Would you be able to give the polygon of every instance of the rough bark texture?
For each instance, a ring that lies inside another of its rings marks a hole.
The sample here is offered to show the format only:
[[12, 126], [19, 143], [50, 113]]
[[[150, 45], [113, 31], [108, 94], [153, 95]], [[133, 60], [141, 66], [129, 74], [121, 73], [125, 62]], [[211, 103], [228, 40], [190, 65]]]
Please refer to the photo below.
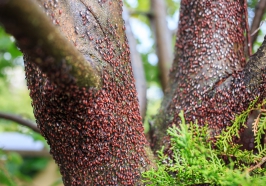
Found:
[[[26, 0], [22, 2], [14, 0], [0, 1], [0, 21], [8, 32], [15, 37], [20, 48], [26, 55], [30, 56], [32, 62], [38, 65], [41, 70], [46, 73], [50, 80], [57, 84], [59, 86], [67, 86], [73, 83], [75, 83], [81, 86], [90, 87], [100, 87], [100, 80], [98, 72], [101, 70], [92, 67], [93, 59], [86, 56], [86, 60], [77, 50], [73, 45], [69, 43], [66, 39], [55, 27], [34, 1], [30, 0]], [[59, 19], [54, 19], [54, 23], [58, 25], [60, 24]], [[56, 15], [50, 15], [53, 17]]]
[[[246, 70], [242, 72], [246, 64], [244, 56], [244, 45], [245, 17], [244, 17], [246, 9], [242, 0], [235, 1], [221, 0], [217, 1], [205, 0], [204, 1], [184, 0], [181, 4], [179, 27], [176, 44], [176, 56], [170, 74], [170, 89], [167, 93], [164, 99], [154, 127], [154, 139], [153, 144], [156, 151], [162, 142], [168, 126], [179, 123], [178, 113], [184, 109], [187, 122], [196, 122], [200, 125], [208, 124], [212, 137], [219, 135], [221, 131], [232, 124], [231, 122], [236, 116], [246, 109], [250, 102], [257, 96], [264, 97], [264, 81], [260, 72], [261, 81], [254, 82], [258, 88], [252, 91], [248, 88], [251, 82], [248, 81], [249, 75]], [[252, 136], [247, 136], [247, 140], [251, 140]], [[252, 66], [252, 61], [248, 64]]]
[[[38, 127], [50, 146], [52, 155], [59, 167], [65, 185], [133, 185], [140, 184], [140, 173], [149, 166], [147, 142], [145, 138], [139, 108], [130, 61], [129, 50], [125, 33], [125, 28], [122, 18], [122, 1], [90, 0], [71, 1], [55, 0], [38, 0], [43, 10], [61, 33], [69, 42], [61, 43], [53, 38], [56, 45], [73, 43], [77, 50], [82, 54], [89, 64], [100, 71], [102, 87], [98, 89], [92, 87], [88, 88], [80, 86], [77, 81], [73, 81], [65, 86], [56, 83], [61, 76], [54, 76], [55, 81], [51, 81], [51, 77], [48, 72], [37, 66], [32, 55], [32, 48], [28, 48], [29, 52], [25, 52], [24, 56], [27, 82]], [[40, 24], [36, 28], [35, 32], [42, 32]], [[85, 74], [90, 72], [84, 69]], [[55, 54], [50, 54], [53, 59]], [[51, 70], [54, 67], [52, 63]]]

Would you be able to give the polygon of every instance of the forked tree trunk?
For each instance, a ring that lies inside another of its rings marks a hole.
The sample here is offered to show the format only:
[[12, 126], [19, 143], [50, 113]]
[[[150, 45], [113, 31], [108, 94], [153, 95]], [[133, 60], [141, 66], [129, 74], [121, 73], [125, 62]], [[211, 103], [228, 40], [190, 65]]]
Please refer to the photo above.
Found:
[[[19, 1], [15, 0], [0, 1], [0, 21], [5, 27], [7, 31], [14, 35], [25, 56], [26, 75], [36, 119], [39, 127], [51, 148], [51, 153], [59, 166], [65, 185], [141, 185], [141, 171], [149, 168], [152, 156], [149, 152], [149, 147], [143, 133], [143, 129], [129, 57], [129, 51], [122, 16], [122, 1], [92, 0], [71, 1], [55, 0], [39, 0], [42, 10], [38, 8], [32, 0]], [[178, 114], [180, 110], [185, 110], [186, 121], [197, 121], [200, 126], [207, 122], [211, 131], [212, 137], [219, 134], [225, 127], [230, 125], [235, 116], [245, 110], [251, 101], [257, 96], [261, 99], [265, 97], [265, 83], [266, 43], [264, 42], [259, 51], [246, 63], [244, 56], [244, 40], [246, 7], [243, 0], [230, 1], [226, 0], [213, 1], [209, 0], [183, 0], [181, 4], [180, 20], [176, 46], [176, 55], [170, 75], [170, 85], [155, 123], [153, 143], [154, 149], [158, 149], [163, 141], [168, 126], [179, 123]], [[50, 24], [44, 13], [45, 12], [54, 26]], [[81, 80], [82, 75], [86, 81]], [[253, 137], [247, 136], [248, 140]]]

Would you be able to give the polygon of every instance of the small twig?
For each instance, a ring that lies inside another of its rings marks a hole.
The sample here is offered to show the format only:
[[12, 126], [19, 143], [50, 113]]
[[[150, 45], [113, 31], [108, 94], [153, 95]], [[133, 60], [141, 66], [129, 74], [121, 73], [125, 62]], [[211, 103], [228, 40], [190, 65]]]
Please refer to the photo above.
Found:
[[253, 18], [250, 30], [250, 33], [254, 33], [251, 36], [251, 43], [253, 46], [256, 40], [258, 35], [257, 30], [263, 18], [263, 16], [266, 10], [266, 0], [261, 0], [259, 1], [258, 2], [254, 11], [255, 13], [254, 18]]
[[251, 37], [249, 28], [248, 19], [247, 4], [247, 0], [244, 1], [245, 7], [245, 19], [246, 35], [248, 47], [248, 55], [251, 56], [252, 54], [252, 45], [251, 40], [250, 36]]
[[133, 10], [129, 11], [129, 13], [131, 16], [134, 15], [140, 15], [145, 16], [150, 19], [154, 17], [154, 14], [151, 12], [137, 11], [131, 11]]
[[252, 36], [256, 34], [260, 29], [262, 25], [266, 22], [264, 19], [262, 22], [261, 20], [260, 26], [250, 35]]
[[249, 173], [254, 170], [262, 166], [262, 163], [263, 165], [266, 161], [266, 157], [263, 157], [259, 163], [253, 166], [248, 169], [247, 170], [248, 174]]
[[0, 118], [12, 121], [17, 122], [17, 123], [27, 127], [38, 133], [40, 133], [40, 131], [36, 124], [36, 123], [33, 122], [29, 120], [22, 118], [22, 116], [16, 115], [0, 112]]
[[261, 114], [259, 114], [253, 123], [252, 126], [254, 134], [254, 136], [256, 136], [258, 127], [258, 125], [260, 118]]

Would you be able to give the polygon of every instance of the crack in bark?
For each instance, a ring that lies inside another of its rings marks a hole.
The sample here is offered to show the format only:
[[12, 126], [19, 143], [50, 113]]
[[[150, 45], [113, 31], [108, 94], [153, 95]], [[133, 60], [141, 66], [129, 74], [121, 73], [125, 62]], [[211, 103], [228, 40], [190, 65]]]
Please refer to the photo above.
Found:
[[105, 37], [106, 35], [103, 29], [98, 17], [96, 16], [91, 7], [92, 6], [87, 5], [84, 1], [85, 0], [80, 0], [80, 1], [88, 10], [92, 15], [100, 27], [100, 28], [102, 31], [104, 35]]

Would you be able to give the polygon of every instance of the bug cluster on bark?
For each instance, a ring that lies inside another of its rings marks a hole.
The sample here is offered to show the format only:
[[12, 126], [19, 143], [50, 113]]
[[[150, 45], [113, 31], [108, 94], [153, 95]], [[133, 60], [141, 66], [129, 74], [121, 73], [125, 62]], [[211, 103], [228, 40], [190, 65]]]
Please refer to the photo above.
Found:
[[[176, 42], [176, 53], [174, 62], [170, 74], [170, 87], [162, 104], [163, 106], [158, 116], [159, 125], [155, 126], [155, 131], [153, 134], [153, 144], [158, 150], [158, 142], [162, 137], [163, 132], [169, 127], [180, 122], [178, 114], [180, 110], [184, 110], [186, 122], [196, 122], [201, 126], [208, 124], [210, 131], [210, 137], [215, 141], [215, 136], [219, 135], [223, 129], [231, 125], [236, 116], [247, 109], [250, 102], [258, 96], [263, 97], [265, 83], [254, 89], [249, 88], [246, 81], [247, 74], [245, 70], [246, 61], [244, 51], [245, 34], [247, 26], [246, 24], [247, 8], [244, 0], [228, 1], [230, 0], [220, 0], [216, 1], [208, 0], [183, 0], [181, 3], [179, 24]], [[255, 147], [250, 144], [250, 148]], [[165, 138], [168, 143], [169, 139]], [[165, 125], [159, 126], [163, 123]]]
[[[121, 17], [115, 24], [107, 20], [103, 26], [99, 17], [94, 13], [93, 8], [85, 3], [88, 1], [82, 1], [84, 7], [74, 11], [74, 17], [78, 20], [76, 25], [68, 34], [68, 39], [72, 38], [78, 38], [72, 43], [82, 52], [84, 52], [84, 43], [88, 43], [86, 47], [94, 47], [94, 53], [84, 53], [85, 58], [94, 65], [101, 70], [102, 86], [100, 89], [90, 88], [88, 89], [79, 87], [73, 83], [61, 86], [50, 81], [26, 55], [25, 58], [25, 65], [27, 82], [38, 127], [50, 146], [50, 151], [59, 167], [65, 185], [134, 185], [139, 182], [141, 169], [146, 169], [149, 163], [146, 155], [145, 148], [147, 144], [144, 134], [144, 130], [141, 117], [139, 113], [139, 108], [129, 56], [130, 52], [124, 32], [125, 28]], [[63, 8], [60, 7], [60, 1], [48, 1], [43, 3], [47, 16], [50, 16], [55, 25], [64, 27], [64, 22], [59, 19], [64, 13]], [[100, 8], [116, 8], [120, 15], [122, 14], [122, 0], [117, 7], [112, 1], [98, 1]], [[83, 46], [79, 45], [81, 42]]]
[[[53, 55], [48, 55], [37, 46], [42, 44], [42, 39], [33, 47], [25, 37], [16, 37], [21, 45], [23, 41], [26, 47], [22, 47], [26, 54], [31, 54], [24, 56], [27, 82], [38, 127], [50, 146], [52, 155], [59, 166], [65, 185], [136, 185], [141, 184], [141, 171], [149, 168], [150, 164], [146, 147], [148, 146], [144, 133], [129, 56], [129, 48], [125, 34], [125, 28], [122, 18], [122, 1], [100, 0], [91, 1], [87, 0], [74, 1], [52, 0], [39, 0], [43, 10], [60, 31], [76, 48], [101, 77], [102, 82], [100, 88], [83, 88], [79, 86], [74, 76], [82, 74], [75, 65], [70, 66], [66, 63], [71, 61], [71, 54], [57, 55], [62, 57], [60, 64], [55, 65]], [[236, 115], [247, 109], [250, 102], [259, 96], [258, 103], [265, 97], [265, 68], [253, 63], [246, 64], [244, 52], [245, 32], [247, 32], [247, 9], [245, 0], [182, 0], [181, 5], [179, 27], [176, 43], [176, 55], [170, 74], [170, 85], [162, 104], [158, 117], [159, 125], [152, 126], [154, 130], [152, 141], [157, 150], [162, 142], [169, 143], [169, 137], [162, 141], [168, 127], [179, 123], [178, 113], [184, 109], [186, 122], [196, 122], [200, 125], [208, 124], [213, 140], [222, 130], [231, 125]], [[256, 68], [263, 72], [261, 76], [257, 78]], [[252, 137], [246, 142], [252, 148]], [[44, 64], [41, 71], [36, 64]], [[259, 59], [260, 55], [255, 55], [250, 58]], [[47, 39], [52, 40], [52, 36], [48, 34]], [[66, 81], [56, 81], [65, 77]], [[74, 71], [73, 76], [68, 74]], [[99, 86], [97, 81], [95, 87]]]

